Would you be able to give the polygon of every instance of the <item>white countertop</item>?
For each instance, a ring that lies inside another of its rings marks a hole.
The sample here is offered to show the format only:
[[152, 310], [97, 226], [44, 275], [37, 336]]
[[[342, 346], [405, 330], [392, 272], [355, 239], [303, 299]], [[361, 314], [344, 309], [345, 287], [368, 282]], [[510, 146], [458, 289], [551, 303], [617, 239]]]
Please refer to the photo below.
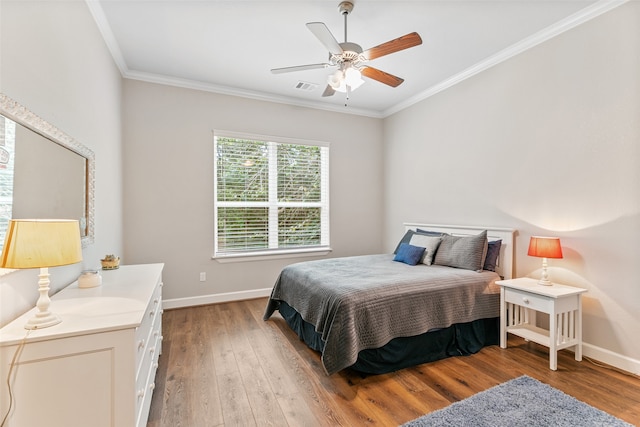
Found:
[[[31, 330], [28, 337], [28, 342], [67, 337], [69, 336], [136, 327], [140, 325], [152, 294], [161, 275], [164, 263], [153, 264], [127, 265], [115, 270], [101, 270], [102, 285], [94, 288], [79, 289], [76, 281], [55, 295], [51, 299], [50, 311], [62, 318], [62, 323], [46, 328]], [[0, 345], [13, 345], [23, 340], [27, 333], [24, 326], [29, 318], [33, 317], [38, 309], [34, 308], [0, 329]], [[135, 283], [143, 283], [149, 286], [131, 286]], [[34, 292], [37, 292], [37, 283], [34, 283]]]

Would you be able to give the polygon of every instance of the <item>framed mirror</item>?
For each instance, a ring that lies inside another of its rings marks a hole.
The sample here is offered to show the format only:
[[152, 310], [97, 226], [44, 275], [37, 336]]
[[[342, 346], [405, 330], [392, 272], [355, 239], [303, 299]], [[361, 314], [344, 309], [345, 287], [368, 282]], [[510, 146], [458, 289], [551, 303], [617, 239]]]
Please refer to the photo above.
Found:
[[3, 245], [9, 218], [53, 218], [78, 219], [81, 229], [82, 247], [94, 242], [94, 189], [95, 157], [94, 152], [6, 95], [0, 93], [0, 251]]

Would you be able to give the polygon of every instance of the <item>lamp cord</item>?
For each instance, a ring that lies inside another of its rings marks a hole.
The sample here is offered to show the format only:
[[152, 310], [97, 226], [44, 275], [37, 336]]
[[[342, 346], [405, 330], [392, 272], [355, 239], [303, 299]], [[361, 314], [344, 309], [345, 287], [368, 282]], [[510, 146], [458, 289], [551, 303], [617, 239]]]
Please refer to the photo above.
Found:
[[4, 427], [13, 407], [14, 399], [13, 391], [11, 385], [11, 377], [14, 372], [14, 368], [19, 357], [23, 350], [31, 330], [27, 330], [25, 335], [16, 349], [12, 359], [6, 380], [7, 387], [9, 396], [9, 405], [7, 411], [2, 420], [0, 427]]

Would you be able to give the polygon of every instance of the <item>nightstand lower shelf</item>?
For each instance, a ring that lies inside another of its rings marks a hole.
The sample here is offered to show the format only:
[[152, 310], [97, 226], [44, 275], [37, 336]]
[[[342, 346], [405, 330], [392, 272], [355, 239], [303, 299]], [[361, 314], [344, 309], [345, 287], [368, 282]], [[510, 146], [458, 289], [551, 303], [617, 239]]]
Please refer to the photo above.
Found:
[[[511, 333], [525, 339], [547, 347], [551, 347], [551, 342], [550, 333], [548, 330], [535, 326], [524, 324], [523, 325], [511, 326], [506, 328], [506, 332]], [[556, 351], [574, 346], [579, 342], [575, 339], [556, 343]]]
[[518, 336], [526, 340], [534, 342], [544, 346], [549, 347], [550, 345], [550, 336], [549, 331], [535, 326], [527, 325], [520, 325], [516, 326], [506, 327], [506, 332], [508, 332]]

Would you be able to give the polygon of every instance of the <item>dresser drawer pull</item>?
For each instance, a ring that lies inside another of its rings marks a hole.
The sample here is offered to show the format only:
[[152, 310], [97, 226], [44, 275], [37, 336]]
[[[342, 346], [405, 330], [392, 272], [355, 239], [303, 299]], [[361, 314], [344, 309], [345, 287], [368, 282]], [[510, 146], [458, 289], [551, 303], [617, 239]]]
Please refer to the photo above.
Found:
[[153, 369], [157, 369], [159, 366], [159, 365], [157, 362], [153, 364]]
[[138, 389], [137, 395], [138, 399], [139, 399], [143, 398], [145, 394], [145, 390], [144, 389], [140, 389], [139, 391]]
[[145, 344], [145, 340], [143, 339], [144, 340], [140, 340], [138, 343], [138, 349], [143, 348]]
[[151, 347], [149, 350], [149, 351], [152, 355], [155, 351], [155, 347]]
[[525, 304], [529, 304], [530, 300], [526, 297], [523, 297], [523, 301]]
[[155, 312], [155, 310], [151, 310], [149, 313], [149, 316], [152, 317], [154, 316]]
[[155, 389], [155, 383], [151, 383], [149, 386], [149, 390], [152, 391]]

